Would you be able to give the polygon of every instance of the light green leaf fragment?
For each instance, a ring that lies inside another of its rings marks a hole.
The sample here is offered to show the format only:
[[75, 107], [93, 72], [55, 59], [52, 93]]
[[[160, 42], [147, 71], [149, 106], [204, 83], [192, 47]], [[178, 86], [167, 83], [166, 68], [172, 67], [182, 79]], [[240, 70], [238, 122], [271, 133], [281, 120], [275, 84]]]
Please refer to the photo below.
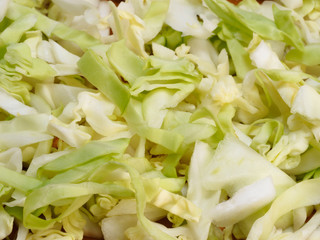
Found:
[[309, 79], [309, 78], [317, 81], [318, 79], [311, 75], [300, 71], [289, 70], [271, 69], [263, 69], [263, 72], [267, 74], [271, 79], [275, 81], [279, 81], [295, 83], [303, 84], [304, 80]]
[[[221, 18], [223, 23], [227, 25], [230, 32], [234, 37], [239, 37], [239, 39], [246, 41], [251, 39], [253, 33], [254, 33], [265, 39], [275, 40], [279, 41], [283, 41], [289, 45], [302, 49], [304, 44], [291, 15], [291, 12], [278, 10], [274, 6], [274, 15], [275, 21], [272, 20], [260, 14], [240, 8], [229, 2], [225, 0], [220, 0], [216, 1], [210, 0], [205, 0], [206, 3], [211, 10]], [[240, 37], [240, 34], [245, 35], [250, 38]]]
[[89, 34], [83, 31], [78, 30], [73, 28], [71, 28], [63, 24], [59, 23], [53, 30], [51, 35], [56, 36], [61, 39], [69, 41], [77, 44], [82, 50], [86, 50], [90, 47], [100, 44], [100, 41]]
[[[99, 168], [95, 169], [88, 179], [88, 181], [93, 182], [101, 183], [108, 182], [112, 182], [119, 181], [123, 183], [127, 184], [130, 182], [130, 178], [127, 174], [125, 166], [127, 166], [128, 165], [124, 162], [114, 161], [116, 160], [112, 159], [105, 158], [105, 163], [101, 164]], [[102, 159], [98, 160], [99, 161]]]
[[78, 62], [78, 66], [81, 72], [88, 80], [91, 83], [96, 87], [108, 98], [115, 104], [117, 105], [121, 112], [124, 112], [131, 97], [130, 93], [128, 89], [121, 81], [118, 77], [111, 69], [96, 53], [89, 49], [81, 58]]
[[183, 77], [184, 73], [185, 75], [190, 77], [190, 79], [185, 78], [186, 81], [192, 82], [194, 77], [196, 81], [200, 76], [200, 74], [196, 71], [195, 70], [195, 65], [187, 59], [185, 58], [181, 58], [173, 60], [164, 59], [152, 56], [150, 56], [147, 63], [147, 67], [159, 69], [161, 72], [166, 73], [180, 73]]
[[[51, 226], [56, 222], [67, 216], [73, 212], [78, 209], [85, 203], [89, 200], [90, 196], [94, 194], [102, 194], [111, 195], [117, 197], [124, 198], [133, 197], [133, 192], [119, 185], [109, 183], [104, 184], [100, 184], [92, 182], [84, 182], [79, 184], [52, 184], [36, 189], [29, 194], [26, 199], [23, 211], [23, 222], [25, 227], [35, 229], [42, 229], [47, 228]], [[42, 219], [33, 214], [35, 211], [47, 206], [52, 205], [60, 201], [67, 200], [70, 199], [73, 201], [71, 203], [63, 213], [54, 218], [50, 219]]]
[[48, 63], [41, 59], [32, 57], [30, 47], [25, 43], [16, 43], [8, 46], [7, 51], [4, 57], [6, 61], [15, 66], [17, 71], [26, 76], [42, 81], [52, 81], [56, 73], [54, 69], [50, 67]]
[[195, 88], [195, 84], [199, 82], [201, 78], [201, 76], [197, 70], [195, 70], [195, 65], [185, 58], [181, 58], [174, 60], [163, 59], [158, 57], [150, 56], [148, 59], [146, 66], [147, 70], [145, 75], [140, 77], [136, 80], [131, 88], [132, 95], [136, 96], [145, 91], [150, 91], [159, 88], [178, 89], [185, 93], [190, 92]]
[[132, 99], [128, 105], [124, 115], [127, 121], [130, 128], [136, 132], [141, 136], [145, 137], [151, 141], [160, 145], [174, 152], [177, 152], [181, 145], [183, 141], [183, 136], [177, 133], [163, 129], [155, 128], [148, 127], [147, 123], [145, 122], [139, 109], [141, 109], [141, 103]]
[[33, 108], [19, 101], [12, 96], [7, 92], [4, 89], [0, 88], [0, 108], [13, 115], [14, 116], [22, 115], [35, 114], [37, 113], [36, 109]]
[[262, 119], [253, 123], [252, 126], [256, 124], [262, 124], [262, 125], [259, 129], [257, 134], [253, 137], [252, 142], [250, 146], [255, 149], [259, 150], [261, 145], [262, 146], [269, 143], [267, 142], [269, 141], [274, 143], [274, 144], [278, 142], [283, 134], [284, 130], [284, 125], [279, 121], [272, 119]]
[[80, 166], [76, 166], [66, 171], [59, 173], [49, 180], [47, 184], [70, 183], [79, 183], [85, 181], [89, 178], [93, 171], [94, 171], [112, 159], [111, 157], [102, 157], [97, 159], [81, 165]]
[[229, 133], [233, 133], [234, 131], [232, 120], [235, 115], [235, 108], [230, 104], [225, 104], [227, 105], [223, 106], [215, 118], [218, 127], [220, 131], [224, 134]]
[[243, 80], [246, 74], [246, 73], [253, 69], [249, 55], [248, 51], [242, 46], [238, 40], [234, 39], [231, 39], [226, 41], [227, 42], [227, 46], [231, 56], [238, 77], [242, 78]]
[[162, 172], [165, 176], [175, 178], [177, 177], [176, 166], [178, 165], [179, 161], [182, 156], [181, 154], [169, 154], [165, 159], [163, 162], [163, 167]]
[[143, 132], [144, 135], [150, 140], [155, 143], [157, 143], [161, 145], [174, 152], [178, 151], [178, 150], [181, 145], [184, 138], [181, 134], [170, 131], [164, 130], [165, 129], [151, 128], [146, 128]]
[[0, 149], [7, 149], [13, 147], [19, 147], [52, 139], [52, 136], [46, 133], [47, 128], [49, 120], [49, 116], [45, 114], [32, 114], [19, 116], [7, 121], [0, 121]]
[[16, 72], [14, 68], [7, 66], [9, 65], [0, 64], [0, 80], [1, 78], [0, 85], [1, 87], [12, 95], [13, 97], [22, 102], [27, 103], [30, 101], [30, 90], [32, 89], [32, 85], [26, 82], [27, 81], [22, 81], [22, 76], [20, 73]]
[[183, 188], [186, 182], [184, 177], [178, 177], [174, 178], [160, 178], [159, 185], [162, 188], [170, 192], [176, 193], [179, 194]]
[[169, 6], [169, 0], [156, 0], [151, 2], [150, 6], [146, 14], [144, 15], [143, 20], [145, 24], [145, 28], [143, 32], [143, 38], [145, 42], [147, 42], [153, 39], [161, 30], [164, 23]]
[[4, 133], [0, 135], [0, 149], [5, 150], [3, 149], [8, 149], [14, 147], [21, 147], [50, 140], [54, 137], [50, 135], [45, 133], [29, 131], [22, 131], [20, 132], [12, 132]]
[[55, 21], [48, 18], [39, 12], [37, 10], [12, 1], [11, 1], [7, 12], [7, 16], [10, 20], [15, 21], [21, 17], [25, 15], [32, 14], [36, 16], [37, 17], [37, 21], [34, 27], [39, 30], [40, 30], [49, 36], [52, 32], [52, 31], [58, 23], [58, 22]]
[[293, 17], [290, 10], [281, 10], [274, 4], [272, 7], [274, 18], [275, 23], [280, 30], [284, 32], [284, 38], [285, 38], [287, 42], [289, 42], [299, 50], [303, 50], [304, 46], [301, 35], [296, 25], [295, 25]]
[[228, 9], [231, 16], [235, 16], [235, 20], [237, 20], [244, 25], [248, 29], [264, 38], [276, 40], [282, 40], [283, 38], [282, 32], [278, 29], [275, 23], [271, 20], [259, 14], [252, 12], [251, 12], [238, 8], [234, 5], [224, 0], [219, 0], [218, 3], [222, 4]]
[[320, 167], [320, 163], [318, 160], [320, 157], [320, 152], [318, 149], [314, 148], [311, 148], [309, 149], [301, 155], [301, 160], [299, 165], [295, 168], [289, 170], [288, 173], [296, 175], [303, 174], [318, 168]]
[[[263, 89], [265, 93], [267, 96], [269, 102], [269, 106], [273, 103], [274, 103], [281, 113], [281, 116], [285, 119], [289, 116], [290, 109], [287, 104], [286, 104], [277, 90], [277, 89], [268, 76], [268, 75], [261, 70], [256, 70], [255, 74], [260, 85]], [[274, 109], [270, 109], [271, 111]]]
[[101, 42], [89, 34], [83, 31], [78, 30], [65, 25], [65, 24], [53, 20], [40, 13], [36, 9], [24, 6], [11, 1], [7, 13], [7, 17], [14, 21], [20, 17], [29, 14], [33, 14], [37, 17], [37, 21], [34, 27], [35, 28], [41, 31], [49, 37], [55, 36], [61, 39], [69, 41], [75, 43], [83, 50], [85, 50], [92, 46], [96, 45]]
[[133, 53], [132, 51], [127, 48], [125, 44], [125, 40], [121, 40], [112, 44], [106, 53], [110, 64], [125, 80], [129, 82], [130, 85], [132, 85], [136, 79], [144, 74], [144, 70], [145, 62], [142, 58]]
[[215, 1], [211, 0], [205, 0], [206, 5], [208, 6], [210, 10], [214, 12], [216, 15], [226, 23], [229, 25], [233, 26], [241, 31], [246, 34], [249, 35], [251, 34], [250, 31], [245, 25], [241, 24], [241, 22], [235, 21], [236, 16], [235, 18], [232, 14], [229, 14], [228, 9], [225, 5], [220, 2]]
[[129, 139], [118, 139], [111, 141], [92, 141], [85, 145], [70, 153], [64, 155], [60, 157], [40, 168], [38, 172], [40, 176], [47, 176], [54, 175], [57, 173], [68, 170], [86, 163], [96, 158], [104, 156], [110, 154], [116, 154], [124, 152], [128, 144]]
[[9, 81], [16, 82], [20, 81], [22, 78], [21, 74], [15, 71], [15, 70], [12, 66], [8, 66], [7, 64], [2, 63], [0, 66], [1, 80], [5, 80]]
[[29, 14], [22, 16], [15, 21], [0, 34], [0, 38], [3, 42], [5, 44], [18, 43], [21, 38], [23, 34], [34, 26], [37, 20], [37, 16], [32, 14]]
[[1, 132], [0, 137], [0, 146], [1, 150], [6, 149], [13, 147], [19, 147], [41, 142], [49, 140], [53, 138], [52, 136], [46, 133], [47, 125], [48, 127], [49, 116], [45, 114], [31, 114], [29, 115], [17, 116], [11, 120], [5, 121], [0, 122], [0, 128]]
[[286, 55], [286, 60], [295, 62], [303, 64], [309, 66], [314, 66], [320, 64], [320, 44], [316, 43], [312, 44], [310, 44], [305, 46], [303, 50], [295, 49], [290, 50]]
[[8, 121], [1, 121], [0, 124], [0, 132], [3, 133], [17, 132], [24, 131], [44, 132], [46, 131], [49, 119], [49, 116], [45, 114], [29, 114], [31, 115], [26, 115], [18, 116]]
[[171, 130], [174, 132], [181, 134], [184, 138], [184, 143], [189, 144], [195, 142], [199, 140], [204, 140], [210, 137], [215, 133], [217, 129], [213, 126], [208, 124], [194, 123], [186, 123], [188, 124], [183, 124]]
[[162, 45], [172, 50], [176, 49], [177, 47], [183, 43], [182, 33], [177, 31], [176, 31], [169, 26], [165, 25], [162, 29], [160, 33], [152, 40], [152, 43], [156, 43], [157, 44]]
[[26, 193], [36, 188], [40, 187], [43, 183], [43, 182], [37, 179], [32, 177], [26, 176], [15, 171], [9, 169], [0, 165], [0, 182], [8, 186], [10, 186], [16, 189]]
[[0, 239], [4, 239], [12, 232], [14, 220], [14, 219], [15, 218], [8, 214], [2, 206], [0, 206]]
[[11, 197], [12, 191], [13, 193], [13, 188], [9, 186], [3, 185], [5, 184], [0, 184], [0, 201], [3, 202], [8, 201]]
[[232, 4], [225, 0], [220, 0], [216, 1], [210, 0], [205, 0], [206, 3], [211, 10], [215, 13], [226, 23], [241, 32], [250, 35], [254, 32], [264, 38], [276, 40], [283, 40], [283, 34], [277, 27], [273, 21], [257, 13], [252, 12], [241, 9]]

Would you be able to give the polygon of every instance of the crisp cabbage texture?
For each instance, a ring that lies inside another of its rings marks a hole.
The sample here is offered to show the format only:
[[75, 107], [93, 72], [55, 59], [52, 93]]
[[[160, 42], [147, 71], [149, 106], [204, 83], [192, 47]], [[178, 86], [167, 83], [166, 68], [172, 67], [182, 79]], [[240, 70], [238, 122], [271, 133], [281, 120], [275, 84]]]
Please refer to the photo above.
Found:
[[35, 240], [79, 240], [83, 239], [128, 240], [315, 240], [320, 239], [320, 5], [318, 0], [242, 1], [237, 5], [225, 0], [126, 0], [117, 5], [111, 1], [87, 0], [0, 0], [0, 239]]

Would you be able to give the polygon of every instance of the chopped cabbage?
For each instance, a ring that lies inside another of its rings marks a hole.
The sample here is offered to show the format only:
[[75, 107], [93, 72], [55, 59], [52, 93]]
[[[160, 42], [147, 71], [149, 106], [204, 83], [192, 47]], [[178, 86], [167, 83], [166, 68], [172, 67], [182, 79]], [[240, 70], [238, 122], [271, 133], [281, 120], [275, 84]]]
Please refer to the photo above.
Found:
[[223, 240], [228, 239], [269, 240], [320, 239], [319, 189], [320, 183], [320, 52], [320, 3], [315, 0], [243, 1], [213, 0], [140, 0], [113, 1], [91, 0], [0, 0], [0, 239], [11, 239], [14, 235], [19, 240], [46, 239], [78, 240], [87, 238], [133, 240]]

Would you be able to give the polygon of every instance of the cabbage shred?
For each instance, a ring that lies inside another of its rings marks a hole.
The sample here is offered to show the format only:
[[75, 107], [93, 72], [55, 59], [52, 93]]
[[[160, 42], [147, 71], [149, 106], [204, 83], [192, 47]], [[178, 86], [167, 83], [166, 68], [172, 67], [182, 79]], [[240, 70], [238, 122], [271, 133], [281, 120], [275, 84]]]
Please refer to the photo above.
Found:
[[320, 239], [319, 193], [320, 183], [320, 57], [320, 3], [315, 0], [294, 0], [266, 1], [244, 0], [235, 5], [225, 0], [128, 0], [117, 5], [110, 1], [88, 0], [0, 0], [0, 239], [64, 239], [79, 240], [88, 237], [99, 239], [209, 240], [236, 239], [260, 240], [295, 239]]

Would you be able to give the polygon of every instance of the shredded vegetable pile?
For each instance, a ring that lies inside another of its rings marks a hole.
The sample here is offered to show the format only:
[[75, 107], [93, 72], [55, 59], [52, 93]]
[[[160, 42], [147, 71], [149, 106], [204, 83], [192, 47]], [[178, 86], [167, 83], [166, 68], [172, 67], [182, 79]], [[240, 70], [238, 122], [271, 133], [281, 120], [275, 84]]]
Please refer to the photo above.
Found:
[[316, 0], [243, 1], [237, 5], [224, 0], [128, 0], [117, 5], [110, 1], [88, 0], [0, 0], [0, 239], [34, 240], [78, 240], [87, 238], [111, 240], [225, 240], [229, 239], [268, 240], [320, 240], [320, 2]]

